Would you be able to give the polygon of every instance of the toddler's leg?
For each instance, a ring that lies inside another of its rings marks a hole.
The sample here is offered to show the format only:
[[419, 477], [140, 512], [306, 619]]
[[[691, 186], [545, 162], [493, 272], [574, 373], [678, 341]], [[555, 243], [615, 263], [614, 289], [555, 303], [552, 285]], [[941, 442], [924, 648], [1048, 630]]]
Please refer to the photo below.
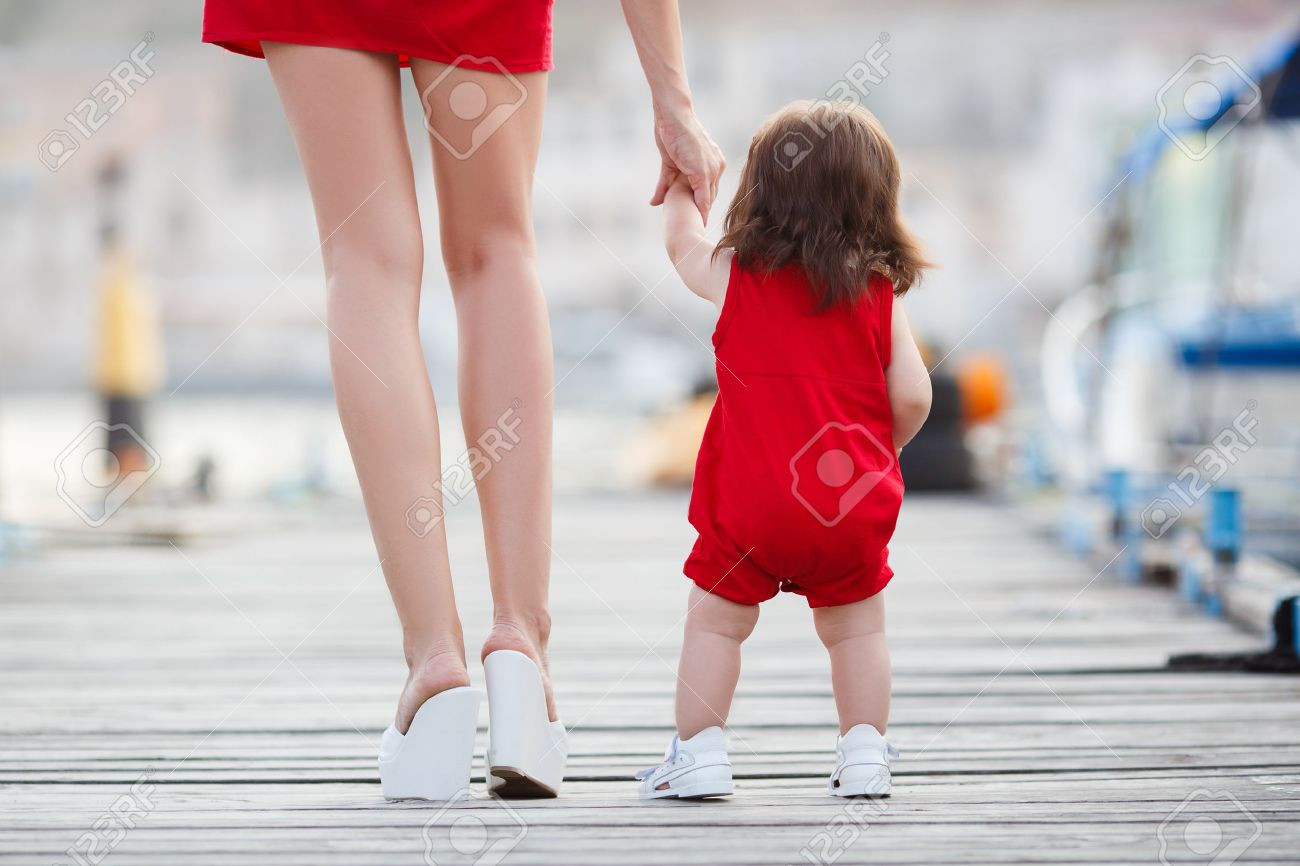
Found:
[[833, 688], [839, 719], [841, 736], [856, 724], [870, 724], [883, 734], [888, 721], [891, 685], [890, 662], [885, 632], [883, 595], [878, 594], [863, 601], [843, 606], [815, 608], [813, 612], [817, 631], [830, 656]]
[[676, 722], [679, 738], [689, 739], [708, 727], [725, 725], [740, 672], [741, 644], [752, 632], [759, 615], [759, 606], [739, 604], [706, 592], [698, 586], [692, 586], [679, 667], [676, 694]]

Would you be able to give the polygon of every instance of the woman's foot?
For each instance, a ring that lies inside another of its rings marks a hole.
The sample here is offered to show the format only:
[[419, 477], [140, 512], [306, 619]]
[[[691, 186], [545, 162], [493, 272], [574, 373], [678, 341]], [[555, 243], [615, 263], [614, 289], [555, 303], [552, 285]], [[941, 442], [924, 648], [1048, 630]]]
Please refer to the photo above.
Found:
[[448, 689], [460, 686], [468, 686], [470, 682], [463, 653], [453, 650], [446, 650], [428, 656], [410, 664], [408, 677], [400, 697], [394, 723], [397, 730], [405, 736], [416, 713], [429, 698]]
[[549, 618], [537, 626], [527, 626], [514, 620], [498, 619], [494, 624], [483, 646], [481, 658], [485, 658], [489, 653], [500, 650], [513, 650], [524, 654], [534, 661], [541, 672], [546, 699], [549, 721], [556, 721], [558, 717], [551, 686], [547, 662], [546, 646], [549, 635]]

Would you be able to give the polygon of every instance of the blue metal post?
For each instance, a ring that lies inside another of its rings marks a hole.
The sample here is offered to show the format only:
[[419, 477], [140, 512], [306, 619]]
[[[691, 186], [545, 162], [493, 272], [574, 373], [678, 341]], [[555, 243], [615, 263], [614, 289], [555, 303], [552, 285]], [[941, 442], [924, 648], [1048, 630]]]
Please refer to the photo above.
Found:
[[1124, 468], [1108, 469], [1104, 474], [1104, 489], [1111, 513], [1111, 536], [1116, 543], [1124, 546], [1125, 550], [1119, 562], [1120, 573], [1131, 582], [1139, 582], [1142, 576], [1141, 550], [1143, 538], [1140, 524], [1130, 513], [1133, 496], [1132, 474]]
[[1220, 488], [1210, 492], [1209, 512], [1206, 524], [1205, 542], [1216, 563], [1232, 566], [1239, 560], [1243, 541], [1243, 524], [1240, 492], [1233, 488]]
[[1124, 469], [1109, 469], [1104, 474], [1104, 492], [1110, 506], [1111, 516], [1111, 532], [1113, 538], [1118, 539], [1122, 537], [1131, 490], [1130, 477], [1128, 471]]
[[1300, 657], [1300, 597], [1292, 598], [1292, 626], [1293, 650], [1296, 655]]
[[1201, 576], [1194, 556], [1188, 556], [1181, 564], [1179, 574], [1179, 588], [1184, 599], [1190, 603], [1197, 604], [1201, 602], [1203, 590]]
[[1223, 615], [1222, 595], [1223, 583], [1232, 573], [1241, 555], [1243, 539], [1243, 524], [1240, 492], [1236, 488], [1225, 487], [1211, 491], [1205, 527], [1205, 544], [1211, 554], [1215, 579], [1212, 592], [1203, 594], [1207, 612], [1214, 616]]

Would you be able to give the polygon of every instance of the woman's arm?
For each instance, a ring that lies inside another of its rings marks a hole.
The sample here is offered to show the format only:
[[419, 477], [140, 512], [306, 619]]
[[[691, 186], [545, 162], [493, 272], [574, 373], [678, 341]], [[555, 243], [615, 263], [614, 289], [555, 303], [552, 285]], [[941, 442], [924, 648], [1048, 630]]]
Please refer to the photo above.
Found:
[[888, 397], [893, 417], [894, 448], [900, 449], [910, 441], [920, 429], [928, 416], [931, 407], [932, 391], [930, 378], [917, 346], [901, 303], [896, 302], [892, 309], [890, 364], [886, 371], [886, 382]]
[[670, 186], [664, 201], [665, 225], [665, 247], [678, 275], [690, 290], [721, 308], [730, 274], [731, 253], [727, 250], [715, 257], [713, 253], [714, 246], [706, 236], [702, 218], [694, 200], [692, 189], [683, 177], [678, 176]]
[[721, 151], [704, 130], [695, 115], [684, 66], [680, 25], [677, 0], [622, 0], [624, 13], [652, 94], [656, 142], [662, 158], [660, 177], [650, 204], [662, 204], [673, 179], [680, 173], [685, 176], [690, 185], [696, 206], [705, 223], [716, 196], [718, 181], [725, 166]]

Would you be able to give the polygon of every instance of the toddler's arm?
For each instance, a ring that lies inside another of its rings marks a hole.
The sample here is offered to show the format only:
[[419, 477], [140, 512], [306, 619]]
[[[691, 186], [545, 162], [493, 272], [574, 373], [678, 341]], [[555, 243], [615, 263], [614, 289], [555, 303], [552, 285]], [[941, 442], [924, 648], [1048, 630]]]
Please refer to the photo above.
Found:
[[668, 190], [664, 203], [665, 219], [665, 247], [679, 276], [690, 290], [721, 308], [730, 274], [731, 253], [727, 251], [713, 257], [714, 244], [706, 237], [703, 220], [697, 207], [691, 186], [680, 174]]
[[900, 449], [916, 435], [929, 414], [932, 397], [931, 381], [917, 346], [901, 303], [895, 302], [892, 309], [891, 358], [886, 373], [887, 391], [893, 418], [893, 432], [895, 449]]

